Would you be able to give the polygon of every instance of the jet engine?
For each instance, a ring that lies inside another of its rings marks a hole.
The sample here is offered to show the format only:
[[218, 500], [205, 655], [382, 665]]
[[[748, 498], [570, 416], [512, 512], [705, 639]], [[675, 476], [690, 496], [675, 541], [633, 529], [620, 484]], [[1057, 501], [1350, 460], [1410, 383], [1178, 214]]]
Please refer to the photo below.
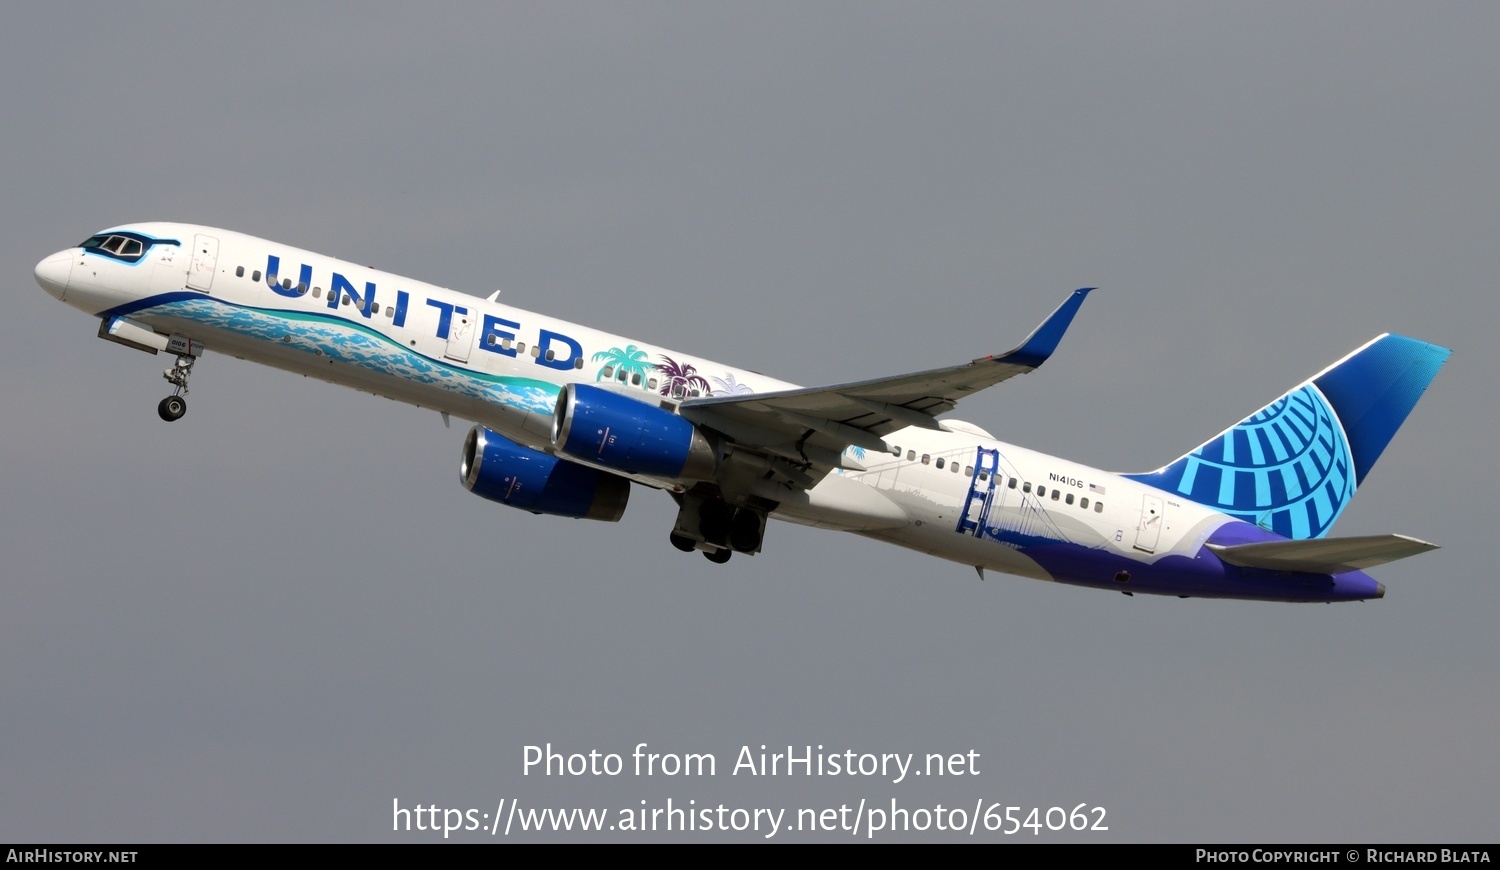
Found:
[[475, 425], [468, 434], [462, 449], [461, 480], [466, 489], [482, 498], [541, 514], [615, 522], [621, 518], [628, 502], [630, 483], [627, 479], [538, 452], [522, 446], [485, 427]]
[[567, 384], [560, 393], [555, 410], [552, 432], [553, 447], [559, 452], [574, 459], [629, 473], [675, 480], [712, 480], [719, 465], [720, 451], [689, 421], [658, 405], [586, 384]]

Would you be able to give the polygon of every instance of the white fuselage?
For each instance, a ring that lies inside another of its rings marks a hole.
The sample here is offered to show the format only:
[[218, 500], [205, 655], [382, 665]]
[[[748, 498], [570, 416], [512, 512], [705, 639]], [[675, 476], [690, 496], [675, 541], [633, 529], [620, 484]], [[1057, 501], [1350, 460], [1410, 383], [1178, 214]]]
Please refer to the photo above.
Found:
[[[206, 348], [473, 420], [529, 448], [547, 451], [558, 389], [571, 381], [605, 386], [652, 402], [730, 393], [782, 391], [795, 385], [720, 363], [243, 234], [193, 225], [145, 222], [120, 229], [177, 244], [151, 244], [137, 263], [78, 248], [61, 251], [38, 266], [38, 281], [65, 302], [98, 317], [120, 316], [158, 331], [201, 341]], [[909, 428], [885, 436], [890, 454], [849, 449], [850, 461], [806, 492], [787, 491], [768, 482], [753, 484], [780, 506], [770, 515], [808, 525], [853, 531], [964, 564], [1043, 579], [1060, 579], [1009, 540], [1077, 547], [1139, 563], [1196, 553], [1210, 534], [1232, 518], [1127, 478], [1001, 442], [969, 424], [947, 421], [948, 432]], [[673, 480], [635, 480], [673, 490]]]

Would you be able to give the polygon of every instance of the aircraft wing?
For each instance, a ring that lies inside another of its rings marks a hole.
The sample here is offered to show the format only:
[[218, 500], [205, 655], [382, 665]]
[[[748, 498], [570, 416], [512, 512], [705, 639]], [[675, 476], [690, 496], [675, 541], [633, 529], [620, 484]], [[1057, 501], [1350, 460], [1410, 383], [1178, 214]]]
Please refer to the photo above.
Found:
[[1208, 548], [1229, 564], [1269, 570], [1317, 573], [1330, 575], [1365, 569], [1435, 549], [1437, 545], [1403, 535], [1385, 535], [1279, 541], [1234, 545], [1207, 544]]
[[857, 462], [841, 456], [849, 445], [876, 452], [889, 452], [882, 436], [911, 425], [940, 431], [944, 427], [934, 416], [951, 411], [961, 398], [1036, 368], [1049, 359], [1092, 287], [1075, 290], [1022, 344], [1011, 351], [944, 368], [825, 387], [754, 394], [688, 399], [679, 408], [683, 417], [724, 434], [737, 445], [777, 455], [817, 475], [806, 480], [788, 476], [793, 482], [809, 486], [833, 467], [859, 467]]

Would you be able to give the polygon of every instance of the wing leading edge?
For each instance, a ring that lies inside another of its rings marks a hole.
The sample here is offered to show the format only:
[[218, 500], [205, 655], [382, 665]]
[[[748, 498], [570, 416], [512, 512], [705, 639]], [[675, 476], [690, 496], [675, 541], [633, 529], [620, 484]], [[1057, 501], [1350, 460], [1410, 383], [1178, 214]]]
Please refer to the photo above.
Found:
[[681, 404], [680, 413], [688, 420], [723, 433], [741, 447], [757, 448], [803, 465], [805, 470], [819, 467], [814, 479], [833, 467], [851, 464], [841, 456], [849, 445], [882, 452], [888, 450], [882, 436], [909, 426], [938, 430], [945, 428], [934, 416], [951, 411], [961, 398], [1041, 366], [1055, 350], [1092, 287], [1076, 290], [1017, 347], [1010, 351], [943, 368], [824, 387], [759, 394], [691, 399]]

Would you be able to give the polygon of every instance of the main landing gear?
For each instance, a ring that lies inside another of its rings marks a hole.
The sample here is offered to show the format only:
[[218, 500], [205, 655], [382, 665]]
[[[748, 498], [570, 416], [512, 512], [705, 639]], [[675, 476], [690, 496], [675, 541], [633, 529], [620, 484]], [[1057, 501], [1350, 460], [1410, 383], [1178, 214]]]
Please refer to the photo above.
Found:
[[187, 407], [185, 397], [188, 391], [188, 381], [194, 364], [203, 351], [203, 344], [173, 336], [167, 350], [175, 354], [174, 366], [164, 371], [163, 376], [174, 388], [173, 393], [159, 402], [157, 410], [162, 420], [169, 422], [176, 421], [185, 415]]
[[762, 543], [767, 510], [774, 507], [773, 503], [736, 506], [725, 501], [713, 491], [694, 490], [679, 497], [679, 513], [669, 538], [674, 547], [684, 552], [701, 551], [708, 560], [717, 564], [727, 563], [735, 552], [751, 554], [759, 551]]

